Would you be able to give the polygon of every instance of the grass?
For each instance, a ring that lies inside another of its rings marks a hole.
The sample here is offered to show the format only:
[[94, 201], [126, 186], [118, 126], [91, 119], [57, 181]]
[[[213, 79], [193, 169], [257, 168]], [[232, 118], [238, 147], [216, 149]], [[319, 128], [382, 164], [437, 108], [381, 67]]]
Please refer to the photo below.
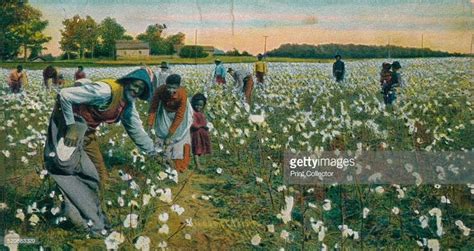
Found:
[[[127, 58], [115, 60], [109, 59], [85, 59], [63, 60], [58, 60], [50, 62], [23, 62], [22, 60], [9, 62], [0, 62], [0, 67], [5, 68], [15, 68], [17, 64], [22, 64], [24, 68], [31, 69], [43, 69], [47, 66], [50, 65], [68, 68], [73, 68], [79, 65], [86, 67], [99, 67], [122, 66], [135, 66], [144, 64], [149, 65], [159, 65], [162, 61], [166, 61], [171, 64], [212, 64], [217, 57], [225, 63], [251, 63], [256, 62], [256, 58], [249, 56], [220, 56], [216, 57], [212, 56], [204, 58], [199, 58], [195, 59], [191, 58], [182, 58], [175, 56], [152, 56], [148, 58]], [[318, 63], [325, 63], [332, 62], [332, 59], [304, 59], [296, 58], [274, 57], [270, 57], [265, 61], [270, 62]]]

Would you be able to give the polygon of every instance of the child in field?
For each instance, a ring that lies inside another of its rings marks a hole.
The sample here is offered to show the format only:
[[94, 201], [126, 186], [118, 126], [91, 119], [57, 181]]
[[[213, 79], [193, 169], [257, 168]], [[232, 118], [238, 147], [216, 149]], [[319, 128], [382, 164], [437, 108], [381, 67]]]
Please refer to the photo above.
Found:
[[197, 169], [201, 169], [199, 161], [199, 156], [209, 154], [211, 153], [211, 144], [207, 124], [206, 115], [202, 112], [207, 102], [206, 98], [203, 94], [199, 93], [193, 96], [191, 102], [192, 107], [194, 111], [193, 118], [193, 122], [191, 127], [192, 150], [194, 157], [194, 159]]

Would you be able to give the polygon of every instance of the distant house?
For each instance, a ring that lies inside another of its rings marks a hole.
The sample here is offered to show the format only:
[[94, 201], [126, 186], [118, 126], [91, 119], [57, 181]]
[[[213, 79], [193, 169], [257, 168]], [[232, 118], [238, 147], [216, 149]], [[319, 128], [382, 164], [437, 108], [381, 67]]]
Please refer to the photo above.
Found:
[[220, 55], [225, 55], [225, 52], [222, 50], [215, 48], [214, 51], [213, 55], [217, 56]]
[[54, 59], [54, 57], [50, 54], [46, 54], [44, 55], [39, 55], [30, 59], [31, 62], [42, 62], [53, 61]]
[[117, 40], [116, 43], [116, 55], [118, 58], [121, 57], [148, 57], [150, 54], [150, 47], [148, 43], [142, 41], [134, 40]]
[[[211, 56], [214, 55], [216, 48], [215, 50], [214, 46], [201, 45], [196, 45], [202, 47], [203, 47], [203, 52], [207, 53]], [[175, 45], [174, 48], [176, 52], [177, 56], [178, 54], [179, 56], [181, 48], [185, 45]]]

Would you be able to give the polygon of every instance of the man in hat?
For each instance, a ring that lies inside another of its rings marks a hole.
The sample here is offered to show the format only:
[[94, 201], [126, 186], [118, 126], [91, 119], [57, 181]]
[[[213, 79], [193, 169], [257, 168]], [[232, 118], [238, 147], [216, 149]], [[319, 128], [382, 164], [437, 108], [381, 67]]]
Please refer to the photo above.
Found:
[[251, 100], [254, 84], [253, 78], [251, 73], [247, 71], [243, 70], [235, 70], [231, 68], [229, 68], [227, 72], [232, 76], [236, 84], [236, 88], [239, 92], [241, 89], [245, 96], [246, 100], [246, 101], [249, 105], [251, 104]]
[[258, 61], [255, 64], [255, 73], [257, 81], [257, 83], [262, 84], [264, 83], [264, 77], [267, 73], [267, 66], [266, 62], [262, 61], [263, 57], [263, 55], [262, 54], [258, 54], [257, 57]]
[[17, 65], [16, 69], [12, 70], [9, 76], [8, 81], [9, 86], [12, 93], [20, 93], [23, 87], [27, 87], [28, 81], [27, 75], [25, 70], [24, 72], [22, 65]]
[[[64, 197], [65, 207], [65, 215], [77, 226], [91, 230], [92, 234], [99, 235], [103, 234], [103, 229], [107, 227], [107, 220], [100, 207], [99, 192], [102, 185], [108, 178], [107, 170], [99, 146], [96, 130], [98, 126], [105, 123], [112, 124], [120, 121], [129, 136], [139, 149], [148, 154], [155, 155], [156, 153], [152, 140], [144, 130], [138, 113], [135, 107], [135, 99], [148, 100], [152, 93], [156, 78], [151, 69], [142, 68], [134, 71], [119, 79], [105, 79], [93, 82], [87, 79], [77, 81], [83, 85], [61, 89], [58, 95], [58, 101], [51, 116], [44, 153], [45, 166], [58, 185]], [[65, 152], [70, 152], [69, 157], [63, 157]], [[90, 220], [93, 224], [89, 225]]]
[[158, 74], [157, 88], [162, 85], [166, 84], [166, 80], [168, 76], [172, 74], [172, 71], [171, 71], [168, 63], [164, 61], [162, 63], [161, 61], [160, 67], [161, 71]]
[[221, 84], [222, 85], [226, 83], [226, 79], [225, 78], [226, 74], [226, 70], [221, 60], [216, 58], [215, 63], [216, 66], [214, 70], [213, 78], [217, 84]]
[[333, 75], [336, 79], [337, 82], [339, 82], [343, 81], [345, 72], [345, 65], [343, 61], [341, 59], [341, 55], [337, 54], [335, 57], [336, 61], [333, 65]]
[[74, 80], [76, 81], [80, 79], [86, 78], [86, 72], [85, 74], [83, 66], [78, 66], [78, 68], [74, 75]]

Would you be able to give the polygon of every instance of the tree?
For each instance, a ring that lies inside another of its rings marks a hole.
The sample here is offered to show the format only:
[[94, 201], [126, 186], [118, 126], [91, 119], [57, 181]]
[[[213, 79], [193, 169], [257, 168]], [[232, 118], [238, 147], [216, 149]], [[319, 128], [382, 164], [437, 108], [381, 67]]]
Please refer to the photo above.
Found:
[[230, 56], [252, 56], [251, 54], [246, 51], [243, 51], [241, 54], [235, 47], [234, 49], [229, 51], [225, 52], [225, 55]]
[[144, 41], [149, 43], [150, 47], [150, 53], [153, 55], [169, 55], [175, 53], [175, 48], [174, 50], [175, 45], [184, 45], [185, 34], [181, 33], [181, 32], [176, 34], [165, 37], [162, 37], [163, 32], [167, 25], [155, 24], [153, 25], [149, 25], [144, 33], [139, 34], [137, 37], [138, 40]]
[[134, 38], [125, 34], [126, 31], [124, 27], [118, 23], [115, 18], [107, 17], [100, 23], [99, 28], [99, 32], [101, 40], [101, 50], [108, 56], [112, 57], [115, 52], [115, 46], [116, 40], [121, 40], [126, 39], [131, 40]]
[[190, 45], [186, 46], [183, 46], [180, 51], [179, 56], [183, 58], [203, 58], [208, 56], [208, 53], [204, 52], [204, 48], [201, 46], [197, 46]]
[[176, 52], [175, 47], [179, 45], [184, 45], [185, 35], [184, 33], [179, 32], [179, 33], [172, 35], [168, 36], [165, 40], [169, 47], [168, 54], [172, 54]]
[[26, 61], [28, 49], [36, 48], [41, 48], [44, 43], [50, 41], [51, 37], [45, 35], [43, 32], [49, 22], [41, 19], [42, 15], [40, 11], [32, 7], [24, 1], [12, 0], [4, 0], [0, 2], [0, 27], [0, 56], [2, 60], [16, 57], [22, 48], [24, 55], [24, 59]]
[[67, 53], [72, 52], [78, 51], [81, 59], [82, 59], [86, 50], [89, 50], [93, 56], [93, 54], [95, 45], [97, 44], [99, 35], [98, 26], [94, 19], [90, 16], [86, 16], [86, 18], [82, 18], [78, 15], [76, 15], [72, 18], [63, 20], [64, 29], [60, 31], [62, 36], [60, 42], [61, 49]]

